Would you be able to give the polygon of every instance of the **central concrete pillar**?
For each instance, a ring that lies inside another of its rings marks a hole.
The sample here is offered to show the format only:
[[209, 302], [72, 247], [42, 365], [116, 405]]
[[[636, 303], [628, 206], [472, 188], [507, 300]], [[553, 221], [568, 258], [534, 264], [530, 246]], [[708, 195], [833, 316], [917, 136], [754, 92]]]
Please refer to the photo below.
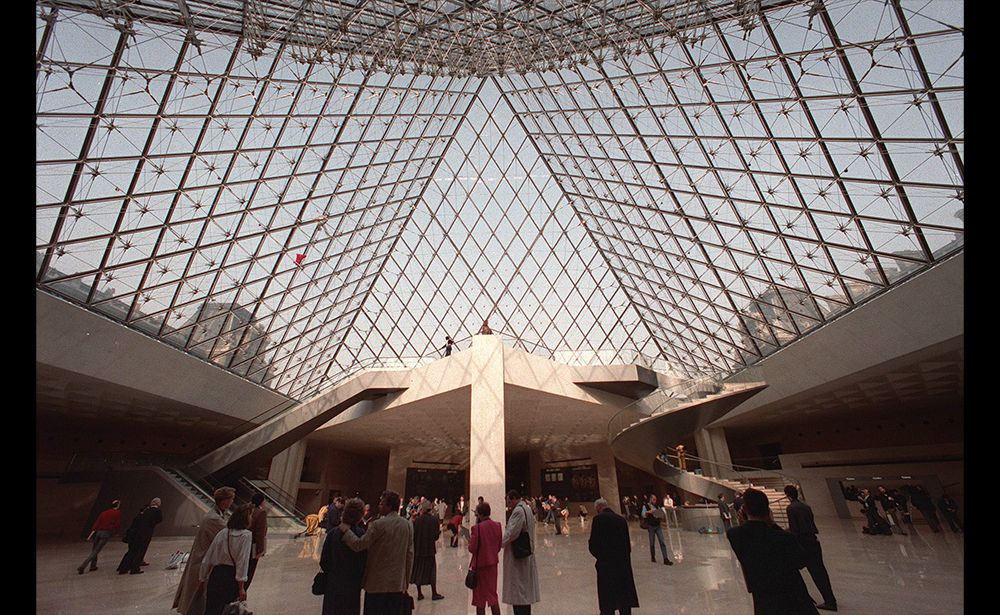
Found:
[[[491, 505], [491, 518], [506, 527], [505, 510], [505, 426], [504, 403], [504, 349], [500, 337], [492, 335], [475, 335], [472, 343], [470, 369], [472, 375], [471, 382], [469, 492], [470, 523], [475, 522], [473, 511], [480, 495]], [[502, 586], [502, 556], [498, 568], [498, 591]], [[469, 605], [466, 613], [475, 614], [475, 608]]]
[[473, 337], [470, 370], [472, 374], [471, 391], [469, 492], [470, 508], [475, 506], [478, 497], [482, 496], [491, 506], [493, 519], [504, 524], [505, 468], [504, 372], [504, 349], [500, 337], [492, 335], [477, 335]]

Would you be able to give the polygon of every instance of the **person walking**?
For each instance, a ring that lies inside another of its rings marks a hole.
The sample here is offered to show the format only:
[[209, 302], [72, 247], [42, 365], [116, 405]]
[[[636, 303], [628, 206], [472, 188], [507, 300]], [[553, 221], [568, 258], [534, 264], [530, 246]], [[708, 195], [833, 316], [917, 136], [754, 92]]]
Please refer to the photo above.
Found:
[[499, 554], [502, 540], [501, 524], [491, 519], [491, 505], [485, 501], [478, 505], [475, 512], [478, 518], [476, 524], [472, 527], [468, 549], [473, 556], [469, 566], [477, 572], [477, 585], [472, 591], [472, 604], [476, 609], [477, 615], [484, 615], [488, 606], [492, 615], [501, 615], [497, 590]]
[[806, 565], [806, 556], [795, 537], [778, 527], [773, 521], [767, 497], [763, 492], [750, 488], [743, 493], [744, 503], [741, 510], [744, 516], [744, 523], [729, 530], [726, 535], [741, 567], [748, 590], [752, 595], [754, 615], [818, 615], [799, 571]]
[[592, 521], [590, 537], [588, 543], [589, 552], [596, 558], [597, 586], [600, 615], [612, 615], [617, 610], [620, 615], [631, 615], [631, 609], [639, 607], [630, 557], [631, 547], [627, 520], [613, 511], [608, 505], [607, 499], [599, 498], [594, 504], [596, 513]]
[[208, 512], [202, 520], [189, 552], [188, 561], [177, 589], [172, 607], [183, 615], [203, 615], [205, 611], [205, 586], [199, 582], [199, 572], [202, 559], [217, 534], [227, 526], [228, 512], [235, 498], [235, 490], [231, 487], [220, 487], [213, 492], [215, 504], [212, 510]]
[[823, 598], [823, 602], [815, 607], [820, 610], [837, 611], [837, 602], [832, 590], [829, 575], [822, 558], [822, 549], [817, 537], [818, 532], [811, 507], [798, 499], [799, 493], [797, 487], [793, 485], [786, 485], [783, 490], [791, 503], [785, 508], [789, 526], [788, 530], [798, 541], [806, 556], [806, 567]]
[[149, 505], [140, 511], [133, 520], [126, 533], [128, 550], [117, 567], [118, 574], [141, 574], [145, 572], [141, 568], [144, 562], [144, 556], [149, 545], [156, 525], [163, 521], [163, 517], [160, 508], [161, 502], [159, 498], [153, 498]]
[[417, 517], [412, 521], [413, 527], [414, 555], [413, 566], [410, 581], [417, 586], [417, 600], [423, 600], [422, 585], [431, 585], [432, 600], [439, 600], [445, 598], [436, 590], [436, 543], [441, 534], [440, 525], [436, 516], [433, 511], [433, 503], [429, 500], [424, 500], [420, 505], [420, 511]]
[[[502, 594], [502, 602], [513, 605], [513, 615], [530, 615], [532, 604], [540, 601], [540, 596], [535, 544], [535, 522], [527, 506], [521, 499], [520, 493], [516, 490], [510, 490], [506, 496], [506, 502], [511, 513], [501, 541], [504, 548], [503, 563], [504, 572]], [[515, 557], [513, 543], [523, 532], [527, 534], [530, 553], [523, 557]]]
[[[339, 524], [327, 536], [323, 545], [320, 561], [320, 568], [326, 575], [325, 591], [323, 596], [322, 615], [361, 615], [361, 592], [367, 557], [367, 551], [356, 552], [347, 547], [342, 540], [342, 531]], [[346, 500], [342, 513], [341, 520], [356, 537], [362, 537], [366, 531], [361, 525], [365, 505], [363, 501], [357, 498]]]
[[77, 569], [78, 574], [83, 574], [89, 563], [89, 570], [94, 571], [98, 570], [97, 562], [99, 554], [111, 537], [119, 531], [121, 526], [120, 499], [114, 499], [109, 508], [101, 512], [92, 526], [88, 539], [92, 544], [91, 552]]
[[339, 526], [342, 535], [341, 539], [347, 547], [356, 552], [367, 550], [368, 556], [363, 577], [363, 587], [365, 591], [364, 606], [364, 615], [397, 615], [401, 612], [414, 561], [413, 527], [410, 522], [399, 515], [400, 505], [400, 495], [393, 490], [386, 490], [381, 495], [378, 506], [380, 517], [371, 523], [363, 536], [357, 536], [348, 524], [342, 522]]
[[250, 526], [249, 526], [252, 536], [252, 546], [246, 587], [248, 590], [253, 579], [259, 560], [266, 553], [267, 517], [267, 512], [264, 507], [265, 497], [262, 493], [255, 493], [251, 498], [252, 507]]
[[219, 531], [213, 539], [200, 562], [198, 570], [198, 580], [205, 585], [206, 603], [204, 615], [220, 615], [227, 604], [236, 601], [246, 601], [247, 597], [246, 588], [252, 544], [252, 533], [249, 529], [252, 513], [252, 505], [243, 505], [236, 510], [229, 519], [225, 528]]
[[668, 557], [666, 544], [663, 532], [662, 525], [666, 515], [663, 511], [657, 504], [657, 499], [655, 495], [650, 495], [648, 502], [643, 507], [641, 513], [641, 520], [645, 522], [649, 540], [649, 549], [652, 562], [656, 563], [654, 539], [658, 541], [663, 559], [664, 565], [673, 565], [672, 560]]

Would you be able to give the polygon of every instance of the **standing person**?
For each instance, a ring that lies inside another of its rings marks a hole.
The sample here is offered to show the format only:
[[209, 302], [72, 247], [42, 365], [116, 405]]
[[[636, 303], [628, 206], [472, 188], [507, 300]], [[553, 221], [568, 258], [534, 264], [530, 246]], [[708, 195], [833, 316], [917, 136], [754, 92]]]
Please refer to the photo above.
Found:
[[579, 514], [581, 529], [585, 527], [586, 519], [588, 515], [588, 512], [584, 504], [581, 503], [579, 506]]
[[[367, 556], [367, 551], [356, 552], [347, 547], [342, 540], [342, 531], [339, 524], [329, 532], [323, 545], [319, 567], [326, 573], [326, 584], [323, 598], [322, 615], [361, 615], [361, 591]], [[361, 538], [366, 531], [361, 525], [365, 504], [358, 497], [345, 501], [341, 519], [355, 536]]]
[[439, 519], [442, 525], [446, 523], [448, 519], [448, 507], [447, 503], [444, 498], [439, 498], [436, 511]]
[[741, 513], [740, 513], [743, 503], [743, 499], [741, 493], [737, 491], [732, 504], [733, 517], [732, 520], [734, 524], [739, 525], [742, 523]]
[[649, 500], [643, 507], [641, 513], [642, 519], [646, 522], [649, 541], [649, 549], [652, 562], [656, 563], [655, 552], [654, 537], [658, 541], [665, 565], [673, 565], [673, 562], [668, 557], [666, 545], [661, 523], [665, 520], [665, 515], [661, 508], [657, 507], [657, 499], [655, 495], [650, 495]]
[[447, 357], [451, 355], [454, 342], [450, 336], [446, 336], [446, 343], [444, 349], [444, 356]]
[[740, 563], [748, 590], [753, 595], [754, 615], [818, 615], [799, 572], [806, 564], [806, 556], [795, 537], [778, 527], [773, 521], [767, 497], [763, 492], [750, 488], [743, 493], [744, 503], [742, 509], [745, 520], [743, 524], [727, 531], [727, 538]]
[[639, 606], [630, 557], [631, 547], [628, 524], [626, 520], [611, 509], [605, 499], [601, 498], [594, 502], [596, 514], [593, 518], [588, 546], [590, 553], [596, 558], [597, 586], [600, 615], [612, 615], [616, 609], [620, 615], [630, 615], [631, 609]]
[[860, 493], [859, 500], [862, 504], [864, 513], [869, 524], [863, 528], [863, 533], [873, 535], [892, 535], [892, 531], [887, 521], [878, 514], [875, 498], [867, 488], [863, 488]]
[[251, 498], [252, 506], [251, 519], [249, 528], [252, 536], [252, 546], [246, 587], [248, 590], [253, 579], [259, 560], [266, 552], [267, 518], [267, 513], [264, 507], [265, 496], [261, 493], [255, 493]]
[[90, 554], [77, 569], [78, 574], [83, 574], [88, 564], [90, 572], [98, 569], [97, 565], [98, 555], [110, 538], [120, 530], [121, 524], [120, 500], [114, 499], [109, 508], [101, 512], [92, 526], [90, 535], [88, 539], [92, 542], [92, 549]]
[[432, 600], [439, 600], [445, 598], [436, 590], [436, 543], [440, 535], [440, 525], [436, 517], [433, 513], [433, 505], [428, 499], [420, 503], [420, 513], [412, 522], [413, 526], [414, 556], [412, 572], [410, 581], [417, 586], [417, 600], [423, 600], [422, 585], [431, 585]]
[[942, 530], [933, 503], [929, 494], [922, 485], [917, 485], [912, 487], [911, 500], [915, 508], [917, 508], [935, 533], [940, 533]]
[[342, 522], [339, 526], [342, 534], [341, 540], [354, 552], [368, 550], [368, 557], [363, 577], [363, 586], [365, 591], [364, 606], [364, 615], [399, 615], [403, 605], [414, 561], [413, 527], [410, 522], [399, 515], [400, 505], [400, 495], [390, 489], [382, 493], [378, 506], [380, 517], [371, 523], [363, 536], [359, 537], [353, 532], [348, 524]]
[[[674, 500], [668, 492], [664, 497], [663, 505], [665, 510], [673, 521], [674, 525], [679, 528], [679, 522], [677, 517], [676, 506]], [[669, 528], [669, 523], [666, 524]]]
[[[507, 493], [506, 501], [511, 513], [502, 538], [504, 570], [502, 602], [513, 605], [513, 615], [530, 615], [532, 604], [540, 601], [540, 597], [535, 544], [535, 522], [526, 504], [521, 501], [521, 496], [517, 490], [511, 490]], [[527, 532], [531, 554], [521, 558], [515, 558], [511, 543], [520, 537], [522, 532]]]
[[501, 524], [491, 519], [491, 506], [485, 501], [476, 508], [477, 523], [472, 527], [468, 549], [472, 556], [470, 567], [477, 571], [477, 584], [473, 590], [471, 603], [476, 609], [477, 615], [485, 615], [486, 607], [490, 608], [492, 615], [500, 615], [499, 599], [497, 591], [498, 567], [502, 536]]
[[822, 558], [822, 549], [817, 537], [818, 532], [811, 507], [798, 499], [799, 493], [797, 488], [793, 485], [786, 485], [783, 492], [787, 495], [791, 503], [785, 508], [789, 526], [788, 531], [795, 537], [805, 553], [806, 558], [805, 563], [807, 569], [823, 598], [823, 602], [815, 607], [820, 610], [837, 611], [837, 602], [832, 590], [830, 579]]
[[202, 520], [189, 552], [188, 561], [177, 589], [172, 607], [183, 615], [203, 615], [205, 611], [205, 594], [204, 587], [199, 581], [199, 572], [202, 559], [218, 532], [225, 528], [228, 517], [228, 511], [235, 498], [235, 489], [228, 487], [220, 487], [213, 492], [215, 504], [212, 510], [208, 512]]
[[246, 588], [252, 544], [252, 534], [249, 529], [253, 506], [243, 505], [238, 508], [228, 520], [226, 528], [219, 531], [213, 539], [200, 563], [198, 577], [201, 583], [205, 583], [206, 603], [204, 615], [221, 615], [223, 608], [228, 604], [237, 600], [243, 601], [247, 600]]
[[727, 531], [733, 527], [732, 518], [732, 510], [729, 504], [726, 502], [724, 494], [720, 493], [718, 496], [718, 506], [720, 513], [720, 517], [724, 527], [724, 531]]
[[556, 534], [561, 535], [563, 534], [563, 522], [564, 518], [562, 513], [563, 511], [563, 506], [560, 498], [554, 497], [551, 501], [551, 510], [554, 518]]
[[128, 545], [128, 550], [117, 567], [118, 574], [141, 574], [145, 572], [139, 567], [144, 563], [143, 558], [151, 540], [156, 525], [163, 521], [163, 517], [160, 508], [161, 502], [159, 498], [153, 498], [149, 505], [140, 511], [133, 520], [126, 533]]
[[895, 489], [891, 489], [889, 492], [895, 501], [898, 509], [904, 522], [909, 525], [912, 525], [912, 518], [909, 510], [908, 501], [908, 497], [904, 491]]
[[467, 516], [469, 512], [468, 505], [463, 494], [459, 499], [454, 506], [454, 514], [461, 515], [463, 519]]
[[327, 533], [340, 524], [342, 511], [345, 504], [345, 499], [340, 496], [335, 496], [328, 507], [325, 518], [320, 524], [320, 527], [324, 529]]
[[682, 470], [686, 470], [686, 453], [685, 448], [682, 444], [678, 444], [675, 449], [677, 457], [678, 464], [678, 468]]
[[908, 535], [903, 529], [896, 516], [897, 504], [894, 498], [888, 492], [884, 486], [880, 485], [877, 490], [878, 494], [876, 498], [880, 504], [888, 522], [895, 532], [904, 535]]
[[946, 493], [943, 493], [938, 501], [938, 506], [953, 532], [958, 533], [964, 531], [964, 527], [957, 514], [958, 508], [957, 502]]

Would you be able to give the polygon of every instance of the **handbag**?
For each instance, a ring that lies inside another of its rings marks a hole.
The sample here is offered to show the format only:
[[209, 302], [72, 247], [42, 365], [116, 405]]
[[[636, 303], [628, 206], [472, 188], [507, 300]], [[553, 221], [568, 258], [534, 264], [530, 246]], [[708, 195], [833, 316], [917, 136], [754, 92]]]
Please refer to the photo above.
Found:
[[470, 567], [468, 571], [464, 582], [466, 587], [470, 589], [475, 589], [478, 583], [478, 576], [477, 572], [474, 568]]
[[315, 574], [312, 584], [311, 593], [314, 595], [320, 596], [325, 594], [326, 582], [326, 573], [321, 571]]
[[467, 588], [474, 590], [478, 583], [478, 574], [475, 568], [474, 563], [478, 555], [478, 551], [481, 546], [477, 543], [476, 553], [473, 554], [473, 558], [466, 576], [464, 583]]
[[245, 601], [235, 601], [226, 605], [222, 610], [221, 615], [253, 615], [253, 612], [248, 609]]
[[512, 553], [515, 559], [522, 559], [531, 555], [532, 553], [530, 537], [526, 530], [522, 530], [522, 531], [515, 540], [511, 542]]

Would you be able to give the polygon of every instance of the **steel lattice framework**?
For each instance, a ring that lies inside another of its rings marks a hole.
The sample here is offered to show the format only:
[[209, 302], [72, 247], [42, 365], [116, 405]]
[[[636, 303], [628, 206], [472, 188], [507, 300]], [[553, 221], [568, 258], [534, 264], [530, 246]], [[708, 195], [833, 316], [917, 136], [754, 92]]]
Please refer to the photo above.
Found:
[[962, 249], [964, 230], [964, 32], [961, 3], [939, 0], [834, 0], [806, 2], [299, 2], [93, 1], [37, 3], [36, 250], [37, 286], [276, 391], [300, 399], [368, 365], [415, 364], [438, 356], [446, 334], [461, 342], [488, 318], [492, 327], [532, 351], [566, 362], [636, 362], [684, 374], [737, 371]]

